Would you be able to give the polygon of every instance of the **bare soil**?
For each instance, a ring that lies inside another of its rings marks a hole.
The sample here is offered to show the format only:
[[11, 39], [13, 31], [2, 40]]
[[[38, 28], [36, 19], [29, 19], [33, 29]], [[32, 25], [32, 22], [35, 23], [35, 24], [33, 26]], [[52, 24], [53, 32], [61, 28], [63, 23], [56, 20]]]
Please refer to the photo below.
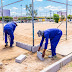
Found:
[[[7, 47], [9, 48], [5, 48], [4, 46], [5, 44], [3, 38], [2, 26], [0, 23], [0, 62], [3, 62], [3, 67], [1, 70], [0, 68], [0, 72], [37, 72], [41, 71], [41, 70], [57, 61], [62, 58], [63, 58], [62, 56], [57, 54], [57, 59], [53, 60], [49, 58], [48, 59], [48, 55], [52, 54], [51, 53], [51, 51], [50, 53], [47, 49], [45, 59], [44, 61], [40, 61], [37, 57], [37, 53], [33, 53], [24, 49], [14, 46], [13, 48]], [[17, 41], [32, 45], [32, 24], [30, 23], [25, 23], [23, 24], [18, 24], [18, 27], [16, 29], [14, 35], [15, 33], [15, 41]], [[37, 33], [38, 30], [44, 30], [50, 28], [57, 28], [57, 26], [59, 26], [60, 22], [59, 24], [47, 22], [42, 22], [44, 23], [39, 22], [37, 23], [35, 23], [35, 45], [39, 44], [41, 40], [41, 38], [38, 38]], [[15, 62], [15, 58], [21, 54], [23, 54], [27, 55], [27, 58], [20, 64], [19, 64]], [[59, 28], [63, 31], [63, 33], [62, 40], [65, 36], [64, 34], [66, 34], [66, 25], [64, 21], [61, 26]], [[72, 31], [71, 33], [72, 28], [72, 24], [68, 23], [68, 34], [69, 36], [72, 35]], [[47, 47], [50, 48], [50, 46]], [[42, 49], [41, 52], [43, 51]]]

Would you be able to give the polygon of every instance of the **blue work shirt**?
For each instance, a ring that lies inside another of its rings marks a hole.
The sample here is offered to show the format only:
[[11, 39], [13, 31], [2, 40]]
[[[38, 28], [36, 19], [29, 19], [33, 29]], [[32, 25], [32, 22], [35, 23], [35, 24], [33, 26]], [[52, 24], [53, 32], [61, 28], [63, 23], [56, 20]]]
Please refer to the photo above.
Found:
[[45, 38], [45, 48], [43, 49], [47, 49], [48, 41], [49, 38], [52, 39], [57, 35], [62, 32], [60, 31], [62, 30], [55, 28], [50, 28], [52, 29], [48, 29], [44, 31], [44, 37], [42, 37], [42, 39], [40, 43], [40, 46], [41, 48], [44, 40]]
[[4, 29], [8, 29], [14, 32], [14, 31], [16, 27], [16, 25], [12, 22], [7, 23], [4, 27]]

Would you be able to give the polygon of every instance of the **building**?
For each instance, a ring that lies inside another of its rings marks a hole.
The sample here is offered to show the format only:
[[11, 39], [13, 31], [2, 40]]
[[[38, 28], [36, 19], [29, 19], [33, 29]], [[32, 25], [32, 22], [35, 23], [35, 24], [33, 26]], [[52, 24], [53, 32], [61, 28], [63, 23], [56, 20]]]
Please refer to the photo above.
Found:
[[64, 15], [66, 19], [66, 12], [59, 11], [59, 12], [56, 13], [61, 17], [61, 15]]
[[[3, 16], [10, 16], [10, 10], [6, 9], [3, 9]], [[1, 13], [1, 7], [0, 10], [0, 16], [2, 16]]]

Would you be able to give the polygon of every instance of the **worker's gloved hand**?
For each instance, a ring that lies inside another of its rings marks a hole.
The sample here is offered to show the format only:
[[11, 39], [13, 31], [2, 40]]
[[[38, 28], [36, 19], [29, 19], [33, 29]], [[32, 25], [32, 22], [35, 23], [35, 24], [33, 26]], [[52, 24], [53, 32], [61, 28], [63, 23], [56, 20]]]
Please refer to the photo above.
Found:
[[46, 49], [45, 48], [42, 54], [43, 59], [44, 58]]
[[43, 51], [42, 55], [43, 59], [45, 55], [45, 51]]
[[39, 47], [38, 51], [40, 51], [40, 48], [42, 47]]

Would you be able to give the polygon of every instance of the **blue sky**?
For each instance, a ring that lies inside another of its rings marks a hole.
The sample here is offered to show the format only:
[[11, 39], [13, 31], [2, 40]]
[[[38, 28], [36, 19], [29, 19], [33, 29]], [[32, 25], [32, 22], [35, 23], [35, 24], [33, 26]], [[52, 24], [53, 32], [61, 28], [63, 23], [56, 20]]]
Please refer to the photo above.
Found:
[[[52, 14], [50, 15], [53, 15], [53, 12], [56, 13], [59, 11], [66, 11], [66, 6], [61, 4], [59, 4], [45, 0], [34, 0], [34, 9], [37, 10], [38, 16], [49, 16], [50, 14], [50, 9], [52, 12], [51, 11]], [[25, 6], [30, 4], [33, 2], [30, 0], [24, 0], [22, 1], [17, 3], [4, 7], [4, 9], [10, 9], [10, 12], [11, 16], [20, 16], [21, 14], [21, 6], [20, 6], [22, 3], [22, 15], [25, 16], [26, 16], [26, 11]], [[3, 5], [6, 5], [13, 2], [17, 1], [19, 0], [3, 0]], [[68, 14], [70, 14], [70, 12], [70, 8], [71, 10], [72, 11], [72, 10], [72, 6], [68, 6]], [[66, 3], [66, 0], [60, 0], [58, 1], [60, 2]], [[72, 0], [68, 0], [68, 3], [71, 4], [72, 4]], [[57, 1], [59, 0], [56, 0], [53, 1]], [[1, 0], [0, 0], [0, 4], [1, 2]], [[71, 15], [72, 13], [71, 12]]]

